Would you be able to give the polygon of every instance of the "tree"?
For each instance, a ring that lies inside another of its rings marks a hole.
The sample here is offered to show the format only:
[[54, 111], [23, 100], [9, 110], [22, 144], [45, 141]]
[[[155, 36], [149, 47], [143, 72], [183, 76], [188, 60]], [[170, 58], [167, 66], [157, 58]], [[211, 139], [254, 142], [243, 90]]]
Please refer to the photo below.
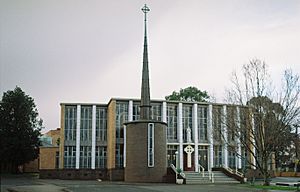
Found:
[[179, 92], [173, 91], [174, 92], [170, 95], [165, 97], [166, 100], [186, 101], [197, 102], [208, 102], [208, 100], [210, 97], [206, 91], [202, 91], [195, 87], [194, 87], [191, 86], [184, 89], [180, 89], [180, 91]]
[[17, 172], [19, 166], [37, 158], [39, 153], [39, 147], [40, 143], [39, 139], [40, 133], [42, 126], [42, 120], [38, 118], [38, 112], [33, 98], [23, 92], [21, 88], [17, 87], [13, 90], [14, 91], [10, 90], [4, 93], [0, 105], [0, 140], [1, 148], [0, 155], [1, 169], [8, 171]]
[[[232, 84], [232, 88], [227, 90], [227, 99], [230, 103], [237, 104], [250, 110], [245, 111], [249, 116], [244, 120], [240, 121], [241, 125], [239, 127], [236, 123], [231, 123], [230, 126], [228, 121], [226, 125], [228, 132], [235, 134], [242, 146], [247, 150], [248, 154], [252, 156], [252, 159], [248, 159], [248, 163], [260, 171], [263, 176], [265, 186], [269, 184], [270, 173], [268, 169], [269, 162], [274, 152], [280, 152], [277, 150], [283, 150], [291, 145], [291, 127], [299, 116], [300, 114], [299, 102], [300, 96], [300, 87], [299, 76], [294, 74], [291, 70], [286, 70], [284, 74], [282, 89], [276, 93], [271, 85], [271, 81], [269, 77], [266, 64], [258, 59], [254, 59], [247, 64], [243, 66], [242, 77], [238, 77], [237, 72], [233, 73]], [[228, 136], [223, 134], [223, 138]]]

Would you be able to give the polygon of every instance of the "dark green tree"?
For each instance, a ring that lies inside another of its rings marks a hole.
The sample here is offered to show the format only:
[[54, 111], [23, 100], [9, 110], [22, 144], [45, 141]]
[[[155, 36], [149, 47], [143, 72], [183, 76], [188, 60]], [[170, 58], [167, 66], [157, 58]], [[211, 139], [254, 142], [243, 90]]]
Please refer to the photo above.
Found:
[[0, 105], [0, 142], [1, 146], [0, 155], [1, 168], [3, 171], [16, 172], [18, 171], [18, 166], [22, 165], [28, 162], [37, 158], [39, 153], [39, 147], [40, 143], [39, 139], [40, 133], [42, 126], [42, 120], [38, 118], [38, 112], [33, 98], [25, 94], [20, 87], [16, 87], [13, 91], [11, 90], [4, 93]]
[[170, 95], [165, 97], [166, 100], [186, 101], [197, 102], [208, 102], [208, 100], [210, 97], [206, 91], [202, 91], [195, 87], [194, 87], [191, 86], [184, 89], [180, 89], [180, 91], [179, 92], [173, 91], [174, 92]]

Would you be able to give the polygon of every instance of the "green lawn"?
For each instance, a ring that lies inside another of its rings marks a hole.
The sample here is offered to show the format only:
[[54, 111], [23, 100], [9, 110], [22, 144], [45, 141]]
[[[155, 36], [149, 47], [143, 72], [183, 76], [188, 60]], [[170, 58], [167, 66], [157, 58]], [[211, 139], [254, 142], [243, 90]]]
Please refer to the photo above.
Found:
[[273, 186], [275, 185], [270, 186], [256, 185], [252, 185], [246, 184], [245, 186], [250, 188], [261, 189], [277, 190], [286, 190], [284, 191], [289, 190], [294, 191], [298, 188], [297, 187], [287, 186]]

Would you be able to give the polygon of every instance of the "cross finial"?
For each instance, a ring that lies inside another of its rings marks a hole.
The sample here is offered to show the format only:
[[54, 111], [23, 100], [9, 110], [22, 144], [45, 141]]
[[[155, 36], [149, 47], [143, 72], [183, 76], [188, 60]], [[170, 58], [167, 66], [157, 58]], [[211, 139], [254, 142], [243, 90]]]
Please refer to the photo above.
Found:
[[149, 7], [145, 4], [143, 8], [141, 9], [143, 12], [145, 17], [144, 18], [146, 23], [146, 16], [149, 11], [150, 11]]
[[141, 9], [145, 14], [145, 15], [150, 11], [149, 7], [147, 7], [146, 3], [142, 9]]

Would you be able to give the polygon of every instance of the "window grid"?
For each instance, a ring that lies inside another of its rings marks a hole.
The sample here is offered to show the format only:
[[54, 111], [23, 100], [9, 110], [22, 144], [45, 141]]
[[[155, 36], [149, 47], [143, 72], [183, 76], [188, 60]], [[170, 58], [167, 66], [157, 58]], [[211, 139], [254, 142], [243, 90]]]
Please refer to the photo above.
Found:
[[222, 167], [223, 163], [222, 152], [223, 154], [222, 150], [222, 146], [220, 145], [215, 145], [214, 148], [214, 166], [217, 167]]
[[76, 164], [76, 146], [65, 146], [64, 149], [64, 168], [68, 169], [69, 168], [75, 168]]
[[95, 167], [98, 168], [106, 168], [107, 152], [107, 150], [105, 146], [96, 146], [95, 155]]
[[76, 106], [65, 106], [65, 140], [69, 140], [76, 141], [76, 120], [77, 110]]
[[221, 142], [222, 140], [221, 141], [222, 135], [222, 130], [221, 123], [222, 125], [221, 121], [222, 123], [221, 114], [221, 107], [219, 106], [214, 106], [213, 109], [213, 129], [214, 140], [217, 141]]
[[168, 123], [167, 130], [167, 138], [168, 142], [177, 142], [177, 106], [175, 105], [168, 104], [167, 107], [167, 125]]
[[175, 167], [176, 165], [176, 151], [178, 150], [178, 146], [176, 145], [167, 145], [167, 157], [168, 165], [169, 167], [172, 163]]
[[147, 149], [148, 153], [148, 167], [154, 167], [154, 125], [153, 123], [149, 123], [148, 126], [148, 151]]
[[133, 106], [133, 121], [139, 120], [140, 118], [140, 103], [134, 103]]
[[184, 105], [182, 109], [183, 109], [182, 114], [183, 130], [183, 141], [186, 142], [187, 142], [187, 129], [190, 128], [191, 133], [191, 141], [193, 141], [193, 137], [192, 136], [193, 136], [192, 123], [192, 106], [190, 105]]
[[228, 146], [228, 166], [231, 168], [235, 168], [236, 166], [236, 148], [233, 146]]
[[198, 141], [202, 143], [206, 143], [208, 142], [208, 138], [207, 133], [208, 135], [207, 128], [207, 107], [203, 106], [199, 106], [197, 110], [198, 110], [197, 112], [198, 120], [197, 118], [198, 122]]
[[161, 121], [162, 119], [161, 117], [162, 105], [158, 103], [154, 104], [153, 104], [151, 108], [152, 119], [154, 120]]
[[107, 109], [104, 107], [97, 107], [96, 110], [96, 141], [107, 141]]
[[92, 106], [82, 106], [81, 109], [81, 118], [80, 135], [80, 141], [91, 141], [92, 137]]
[[228, 135], [228, 141], [230, 142], [234, 142], [235, 140], [235, 131], [237, 127], [237, 123], [236, 120], [237, 122], [236, 113], [236, 108], [232, 107], [227, 107], [227, 123], [226, 127], [227, 125]]
[[128, 103], [126, 102], [118, 102], [116, 105], [116, 138], [119, 139], [124, 138], [124, 136], [123, 123], [124, 123], [128, 121]]
[[91, 147], [89, 146], [80, 146], [80, 168], [91, 168]]
[[123, 162], [124, 164], [123, 159], [123, 145], [118, 144], [116, 145], [115, 154], [116, 152], [115, 159], [115, 164], [117, 168], [123, 168]]

